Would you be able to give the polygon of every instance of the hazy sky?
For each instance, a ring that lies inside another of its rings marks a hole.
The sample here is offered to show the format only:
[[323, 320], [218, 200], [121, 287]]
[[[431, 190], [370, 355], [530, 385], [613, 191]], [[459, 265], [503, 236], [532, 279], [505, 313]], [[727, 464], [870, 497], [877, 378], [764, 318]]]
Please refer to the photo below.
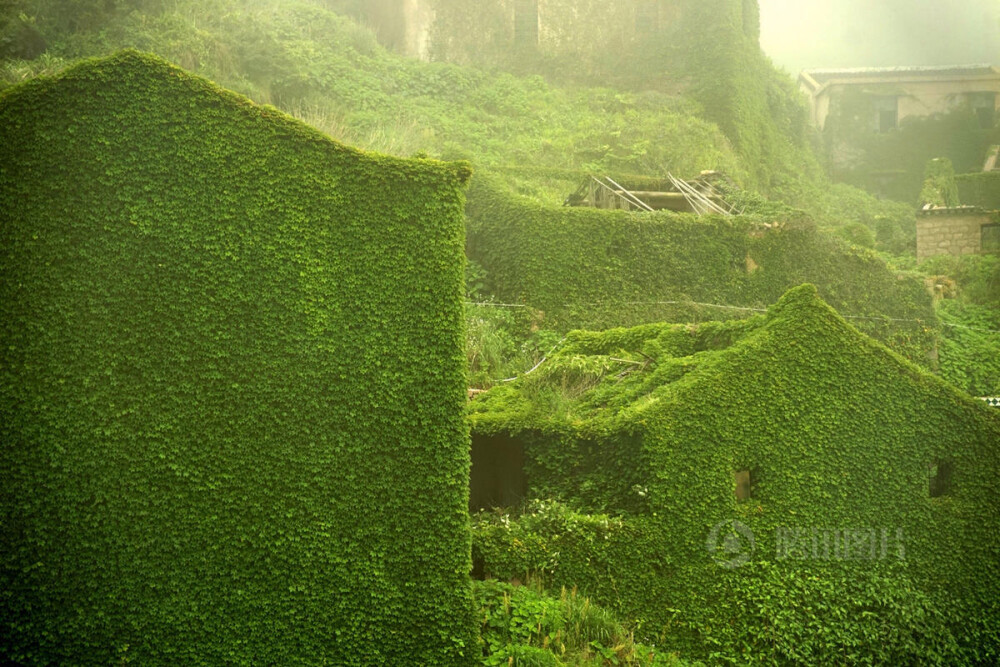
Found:
[[1000, 0], [760, 0], [762, 16], [762, 46], [775, 63], [794, 74], [804, 68], [991, 63], [1000, 66]]

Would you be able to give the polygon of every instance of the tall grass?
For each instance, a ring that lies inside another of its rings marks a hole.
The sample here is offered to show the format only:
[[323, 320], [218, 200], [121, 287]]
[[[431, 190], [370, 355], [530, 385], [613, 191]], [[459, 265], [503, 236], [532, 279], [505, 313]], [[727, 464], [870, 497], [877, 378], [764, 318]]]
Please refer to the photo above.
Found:
[[607, 665], [620, 665], [626, 667], [681, 667], [686, 664], [675, 654], [635, 643], [632, 634], [607, 610], [594, 604], [575, 589], [562, 588], [557, 597], [549, 595], [536, 581], [524, 586], [488, 580], [474, 583], [474, 592], [480, 616], [483, 644], [482, 664], [495, 666], [542, 667], [573, 665], [592, 667]]

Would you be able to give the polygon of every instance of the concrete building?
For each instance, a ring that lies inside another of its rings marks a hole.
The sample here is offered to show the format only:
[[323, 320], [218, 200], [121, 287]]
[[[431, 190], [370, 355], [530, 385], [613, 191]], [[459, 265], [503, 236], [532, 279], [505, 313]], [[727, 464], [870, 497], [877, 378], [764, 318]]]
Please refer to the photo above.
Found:
[[1000, 92], [1000, 68], [989, 65], [970, 65], [968, 66], [869, 68], [831, 70], [805, 70], [799, 76], [800, 89], [809, 97], [811, 122], [816, 128], [824, 129], [828, 118], [838, 105], [851, 98], [867, 104], [867, 120], [875, 132], [887, 132], [897, 128], [902, 121], [910, 117], [923, 117], [946, 113], [968, 104], [979, 117], [983, 128], [995, 126]]
[[[756, 42], [759, 37], [759, 10], [756, 0], [713, 0], [708, 5], [702, 0], [476, 0], [361, 0], [361, 18], [373, 27], [382, 45], [412, 57], [466, 64], [504, 67], [544, 59], [550, 72], [555, 58], [563, 68], [585, 77], [598, 71], [619, 81], [634, 76], [638, 67], [648, 77], [649, 62], [659, 63], [663, 71], [676, 70], [676, 63], [668, 65], [677, 53], [715, 31], [734, 29]], [[712, 45], [732, 42], [733, 34], [706, 39]]]

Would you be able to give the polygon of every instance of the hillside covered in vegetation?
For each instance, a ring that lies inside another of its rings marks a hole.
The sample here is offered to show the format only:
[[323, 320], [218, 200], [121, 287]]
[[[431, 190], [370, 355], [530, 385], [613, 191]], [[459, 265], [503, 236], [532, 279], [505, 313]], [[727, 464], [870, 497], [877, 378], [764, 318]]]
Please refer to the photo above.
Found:
[[[762, 51], [756, 0], [405, 0], [6, 0], [0, 3], [0, 290], [0, 417], [4, 472], [3, 523], [12, 527], [0, 564], [0, 658], [21, 662], [260, 663], [561, 665], [814, 664], [993, 664], [1000, 656], [997, 509], [992, 503], [1000, 425], [978, 397], [1000, 396], [1000, 255], [917, 257], [917, 205], [997, 207], [996, 172], [971, 173], [997, 131], [970, 126], [968, 109], [880, 136], [850, 173], [830, 168], [831, 139], [810, 127], [804, 98]], [[595, 176], [635, 192], [661, 192], [705, 173], [718, 180], [724, 212], [636, 211], [576, 204]], [[871, 528], [879, 558], [800, 558], [780, 537], [788, 526], [820, 531], [828, 540]], [[872, 174], [897, 170], [902, 185], [881, 199], [860, 188]], [[726, 566], [745, 544], [741, 526], [754, 534], [753, 561]], [[406, 26], [402, 12], [425, 16], [424, 33]]]

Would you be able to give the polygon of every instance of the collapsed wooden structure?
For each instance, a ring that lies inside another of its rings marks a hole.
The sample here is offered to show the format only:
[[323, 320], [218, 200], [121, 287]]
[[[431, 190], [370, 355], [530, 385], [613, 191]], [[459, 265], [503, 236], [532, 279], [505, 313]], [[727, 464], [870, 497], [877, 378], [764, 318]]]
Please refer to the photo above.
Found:
[[696, 179], [687, 181], [668, 174], [665, 180], [645, 183], [642, 187], [630, 188], [607, 176], [590, 175], [573, 194], [564, 201], [565, 205], [642, 212], [650, 212], [661, 210], [695, 213], [699, 215], [713, 214], [725, 216], [737, 215], [741, 212], [736, 205], [727, 200], [727, 196], [739, 189], [726, 175], [713, 171], [705, 171]]

